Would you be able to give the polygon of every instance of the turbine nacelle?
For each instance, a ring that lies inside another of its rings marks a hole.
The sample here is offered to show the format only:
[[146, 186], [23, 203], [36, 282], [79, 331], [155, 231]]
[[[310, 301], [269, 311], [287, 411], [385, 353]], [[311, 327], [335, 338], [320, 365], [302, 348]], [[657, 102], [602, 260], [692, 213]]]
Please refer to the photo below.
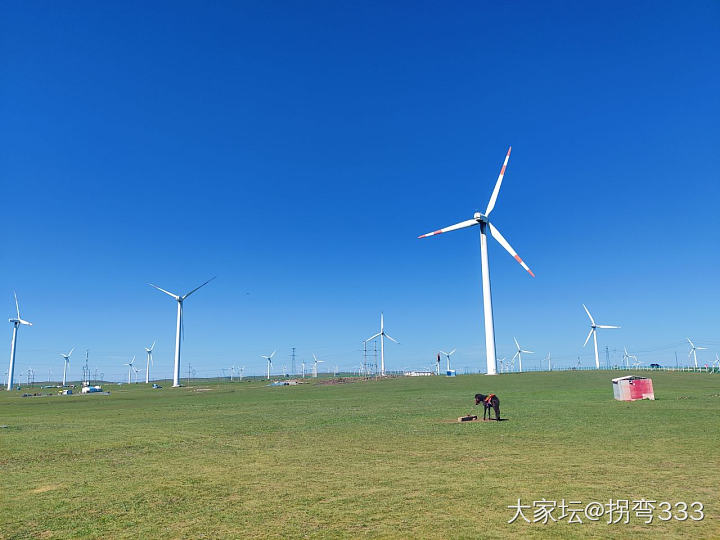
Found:
[[479, 212], [475, 212], [473, 218], [479, 223], [487, 223], [489, 222], [489, 218], [485, 215]]

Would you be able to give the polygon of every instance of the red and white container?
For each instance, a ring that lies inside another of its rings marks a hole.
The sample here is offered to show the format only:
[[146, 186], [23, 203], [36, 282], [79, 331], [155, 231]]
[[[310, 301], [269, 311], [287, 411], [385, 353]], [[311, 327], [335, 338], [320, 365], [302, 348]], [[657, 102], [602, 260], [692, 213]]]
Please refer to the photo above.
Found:
[[614, 397], [616, 400], [625, 401], [632, 401], [644, 399], [654, 400], [654, 393], [651, 379], [637, 376], [627, 376], [613, 379], [612, 378]]

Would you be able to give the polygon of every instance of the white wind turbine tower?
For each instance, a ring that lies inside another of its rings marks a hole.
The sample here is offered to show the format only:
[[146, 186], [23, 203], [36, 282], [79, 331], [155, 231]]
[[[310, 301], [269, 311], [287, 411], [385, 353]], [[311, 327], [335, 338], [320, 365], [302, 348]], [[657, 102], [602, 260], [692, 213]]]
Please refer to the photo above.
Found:
[[276, 350], [270, 355], [260, 355], [261, 357], [266, 359], [267, 363], [267, 378], [269, 381], [270, 377], [270, 373], [271, 369], [272, 359], [276, 352]]
[[302, 368], [302, 377], [304, 380], [305, 376], [305, 368], [306, 364], [304, 360], [301, 362]]
[[129, 363], [125, 363], [122, 365], [127, 365], [128, 367], [128, 384], [131, 384], [131, 375], [132, 371], [134, 368], [135, 357], [134, 355], [132, 359]]
[[511, 151], [511, 146], [508, 151], [487, 207], [484, 213], [475, 212], [473, 218], [420, 236], [419, 239], [443, 233], [476, 225], [480, 226], [481, 267], [484, 311], [487, 366], [487, 375], [493, 375], [497, 374], [497, 364], [495, 344], [494, 328], [487, 245], [487, 233], [488, 227], [491, 234], [501, 245], [505, 250], [509, 252], [528, 273], [534, 277], [533, 273], [501, 234], [490, 222], [489, 217], [495, 205], [502, 182]]
[[551, 355], [548, 351], [546, 358], [546, 359], [548, 363], [548, 371], [552, 371], [551, 366]]
[[155, 343], [155, 341], [154, 341], [150, 348], [145, 348], [147, 354], [146, 371], [146, 378], [145, 383], [148, 384], [149, 382], [149, 371], [151, 363], [154, 365], [152, 355]]
[[689, 342], [691, 348], [688, 357], [693, 356], [694, 360], [694, 366], [696, 369], [698, 368], [696, 352], [698, 350], [707, 350], [707, 348], [705, 347], [701, 347], [695, 346], [693, 342], [688, 338], [688, 342]]
[[153, 284], [149, 283], [149, 285], [174, 298], [177, 302], [177, 318], [176, 341], [173, 380], [173, 387], [177, 387], [181, 386], [180, 381], [180, 356], [181, 334], [184, 335], [184, 328], [182, 320], [183, 301], [192, 294], [216, 278], [214, 277], [182, 296], [174, 294], [159, 287]]
[[319, 361], [314, 353], [313, 354], [314, 361], [313, 368], [313, 377], [317, 379], [318, 373], [318, 365], [319, 363], [323, 363], [325, 361], [320, 360]]
[[381, 346], [381, 376], [385, 376], [384, 350], [384, 338], [386, 337], [396, 343], [400, 343], [387, 334], [384, 330], [384, 321], [383, 314], [381, 311], [380, 332], [376, 334], [365, 340], [365, 344], [366, 343], [380, 336]]
[[447, 365], [447, 370], [449, 373], [450, 369], [450, 356], [457, 350], [454, 348], [448, 353], [449, 352], [440, 351], [445, 357], [446, 355]]
[[13, 323], [13, 333], [11, 345], [11, 353], [7, 379], [7, 389], [8, 391], [12, 390], [16, 350], [17, 332], [20, 325], [32, 326], [32, 323], [26, 321], [21, 318], [19, 310], [19, 305], [16, 294], [14, 293], [16, 306], [17, 318], [10, 318], [9, 322]]
[[513, 362], [516, 357], [517, 357], [519, 361], [519, 372], [522, 372], [522, 355], [523, 353], [530, 354], [534, 354], [534, 352], [533, 351], [525, 350], [522, 349], [515, 338], [513, 338], [516, 345], [517, 350], [514, 356], [513, 357]]
[[135, 376], [135, 384], [137, 384], [138, 380], [138, 374], [140, 370], [135, 366], [133, 364], [132, 368]]
[[597, 328], [606, 329], [616, 329], [620, 328], [619, 326], [607, 325], [597, 325], [594, 320], [587, 307], [583, 303], [583, 308], [584, 308], [591, 322], [591, 329], [589, 333], [583, 346], [586, 346], [591, 336], [593, 337], [594, 341], [594, 345], [595, 359], [596, 369], [599, 369], [599, 359], [597, 341]]
[[70, 351], [70, 352], [66, 354], [60, 353], [60, 354], [64, 359], [64, 365], [63, 374], [62, 387], [66, 386], [66, 378], [67, 368], [69, 364], [70, 358], [71, 355], [74, 350], [74, 346]]

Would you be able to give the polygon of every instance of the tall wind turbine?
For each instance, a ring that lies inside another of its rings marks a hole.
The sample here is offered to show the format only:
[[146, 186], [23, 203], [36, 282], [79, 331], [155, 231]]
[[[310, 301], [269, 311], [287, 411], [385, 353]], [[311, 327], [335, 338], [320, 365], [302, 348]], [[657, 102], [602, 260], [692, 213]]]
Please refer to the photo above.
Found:
[[450, 356], [457, 350], [454, 348], [448, 353], [449, 352], [440, 351], [445, 357], [446, 355], [447, 365], [447, 371], [450, 371]]
[[591, 336], [593, 337], [594, 341], [594, 346], [596, 369], [599, 369], [599, 359], [597, 341], [597, 328], [606, 329], [616, 329], [620, 328], [619, 326], [607, 325], [597, 325], [594, 320], [587, 307], [583, 303], [583, 308], [584, 308], [591, 322], [591, 329], [589, 333], [583, 346], [586, 346]]
[[261, 357], [266, 359], [267, 361], [267, 378], [269, 381], [270, 377], [270, 373], [272, 361], [272, 358], [276, 352], [276, 350], [270, 355], [260, 355]]
[[9, 320], [13, 325], [13, 333], [11, 345], [11, 353], [7, 379], [7, 390], [12, 391], [16, 349], [17, 333], [19, 325], [33, 326], [31, 322], [26, 321], [21, 318], [19, 310], [19, 305], [16, 293], [14, 293], [16, 306], [17, 318], [10, 318]]
[[508, 151], [487, 207], [484, 213], [475, 212], [473, 218], [420, 236], [418, 238], [423, 238], [476, 225], [480, 225], [481, 266], [485, 328], [486, 353], [487, 361], [487, 375], [493, 375], [497, 374], [497, 365], [491, 293], [487, 244], [487, 229], [489, 228], [491, 234], [501, 245], [505, 250], [509, 252], [528, 273], [534, 277], [533, 273], [513, 249], [497, 228], [490, 223], [489, 217], [495, 205], [499, 192], [510, 155], [511, 146]]
[[693, 342], [688, 338], [688, 342], [689, 342], [691, 348], [688, 357], [693, 356], [694, 360], [694, 366], [697, 370], [698, 365], [697, 362], [696, 350], [707, 350], [707, 348], [705, 347], [701, 347], [695, 346]]
[[365, 340], [365, 344], [366, 343], [380, 336], [381, 346], [381, 376], [385, 376], [384, 350], [384, 338], [386, 337], [396, 343], [400, 343], [387, 334], [384, 330], [384, 323], [383, 314], [381, 311], [380, 332], [376, 334]]
[[147, 354], [146, 371], [146, 384], [150, 383], [149, 382], [149, 371], [151, 363], [154, 365], [152, 355], [155, 343], [155, 341], [154, 341], [150, 348], [145, 348]]
[[135, 356], [133, 356], [132, 360], [128, 363], [122, 364], [128, 366], [128, 384], [131, 384], [131, 375], [132, 371], [134, 368]]
[[180, 356], [181, 334], [184, 335], [184, 328], [182, 320], [183, 301], [192, 294], [216, 278], [214, 277], [182, 296], [171, 293], [151, 283], [149, 285], [174, 298], [177, 302], [177, 317], [176, 340], [173, 381], [173, 387], [177, 387], [181, 386], [180, 381]]
[[66, 376], [67, 368], [69, 364], [70, 358], [71, 355], [74, 350], [74, 346], [70, 351], [69, 353], [65, 354], [60, 354], [64, 359], [64, 365], [63, 376], [62, 387], [66, 386]]
[[323, 363], [325, 361], [320, 360], [319, 361], [314, 353], [313, 354], [314, 361], [313, 368], [313, 377], [317, 379], [318, 373], [318, 365], [319, 363]]
[[522, 355], [523, 353], [530, 354], [534, 354], [534, 352], [533, 351], [525, 350], [522, 349], [515, 338], [513, 338], [516, 346], [517, 350], [514, 356], [513, 357], [513, 362], [516, 357], [517, 357], [519, 361], [519, 372], [522, 372]]

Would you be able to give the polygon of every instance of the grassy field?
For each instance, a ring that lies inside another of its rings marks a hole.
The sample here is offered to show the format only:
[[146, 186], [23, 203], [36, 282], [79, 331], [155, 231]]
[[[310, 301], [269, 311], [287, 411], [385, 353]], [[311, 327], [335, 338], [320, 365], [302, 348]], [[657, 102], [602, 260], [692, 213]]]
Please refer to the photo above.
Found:
[[[720, 376], [688, 373], [652, 373], [657, 401], [627, 403], [613, 401], [609, 372], [557, 372], [514, 375], [410, 378], [335, 385], [312, 384], [270, 388], [259, 382], [215, 384], [153, 391], [144, 385], [107, 386], [112, 395], [22, 398], [19, 392], [0, 392], [0, 450], [0, 538], [255, 538], [276, 537], [337, 538], [371, 537], [426, 538], [665, 537], [719, 538], [720, 434]], [[567, 523], [508, 523], [518, 498], [526, 505], [540, 499], [606, 502], [610, 499], [704, 502], [704, 521], [658, 521], [646, 525], [631, 512], [630, 523], [607, 525], [605, 516], [599, 522]], [[461, 424], [451, 422], [471, 409], [476, 391], [499, 395], [504, 422]]]

